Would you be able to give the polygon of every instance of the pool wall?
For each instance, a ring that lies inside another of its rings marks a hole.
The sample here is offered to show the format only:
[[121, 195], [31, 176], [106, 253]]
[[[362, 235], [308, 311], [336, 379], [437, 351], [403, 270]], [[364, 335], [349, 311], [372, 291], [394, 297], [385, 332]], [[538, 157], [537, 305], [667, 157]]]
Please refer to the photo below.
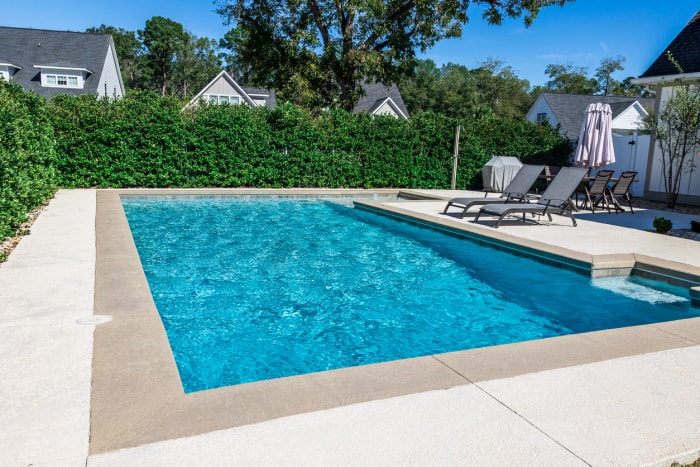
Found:
[[[184, 393], [164, 328], [152, 298], [120, 200], [120, 194], [221, 195], [278, 193], [270, 190], [97, 190], [96, 241], [95, 314], [113, 316], [113, 321], [95, 327], [90, 424], [90, 455], [169, 439], [180, 438], [319, 410], [524, 374], [693, 345], [700, 343], [700, 318], [572, 335], [389, 362], [245, 384], [188, 394]], [[611, 259], [590, 258], [590, 264], [613, 264]], [[346, 192], [342, 190], [305, 190], [309, 194]], [[588, 255], [575, 254], [576, 264], [586, 264]], [[531, 242], [524, 241], [522, 247], [537, 249]], [[559, 254], [561, 249], [554, 249], [546, 254]]]

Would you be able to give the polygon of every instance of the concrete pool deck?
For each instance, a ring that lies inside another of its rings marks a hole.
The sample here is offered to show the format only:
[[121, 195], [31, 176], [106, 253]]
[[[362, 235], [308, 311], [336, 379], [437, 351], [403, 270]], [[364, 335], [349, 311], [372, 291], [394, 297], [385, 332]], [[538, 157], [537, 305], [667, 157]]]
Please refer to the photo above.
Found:
[[[700, 456], [700, 318], [562, 337], [333, 371], [184, 395], [173, 377], [174, 364], [140, 268], [118, 204], [118, 191], [61, 190], [6, 262], [0, 266], [0, 369], [4, 377], [0, 383], [0, 465], [500, 465], [508, 463], [554, 465], [670, 465], [673, 460], [690, 461]], [[631, 260], [692, 275], [700, 272], [700, 243], [644, 232], [647, 216], [671, 214], [637, 211], [633, 214], [581, 214], [576, 229], [568, 219], [555, 216], [549, 225], [503, 225], [496, 234], [527, 246], [547, 245], [554, 251], [604, 267], [625, 267]], [[440, 215], [444, 201], [404, 201], [384, 203], [388, 209], [489, 236], [497, 229]], [[695, 217], [672, 214], [677, 227]], [[113, 320], [100, 325], [96, 315], [111, 315]], [[631, 226], [627, 229], [604, 221]]]

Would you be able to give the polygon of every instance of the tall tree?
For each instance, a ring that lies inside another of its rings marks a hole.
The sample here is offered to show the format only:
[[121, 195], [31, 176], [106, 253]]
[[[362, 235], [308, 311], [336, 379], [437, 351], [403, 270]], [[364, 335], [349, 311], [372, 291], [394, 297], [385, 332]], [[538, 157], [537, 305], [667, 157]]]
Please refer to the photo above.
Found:
[[569, 64], [568, 65], [554, 64], [550, 64], [546, 66], [545, 72], [550, 78], [545, 87], [547, 91], [571, 94], [595, 94], [597, 90], [598, 84], [594, 79], [588, 77], [586, 67], [580, 67]]
[[146, 51], [144, 58], [144, 71], [149, 73], [152, 81], [158, 88], [163, 96], [167, 93], [176, 55], [183, 50], [189, 39], [189, 35], [180, 23], [160, 16], [155, 16], [146, 21], [145, 29], [137, 31]]
[[492, 109], [494, 114], [505, 117], [524, 117], [533, 101], [528, 94], [530, 84], [528, 80], [520, 79], [511, 67], [501, 61], [490, 58], [481, 63], [480, 67], [471, 73], [476, 77], [478, 94], [477, 102]]
[[320, 106], [339, 106], [351, 111], [362, 92], [360, 84], [364, 79], [395, 82], [414, 67], [416, 50], [425, 51], [441, 39], [459, 37], [468, 18], [467, 11], [470, 4], [483, 6], [482, 16], [491, 24], [500, 24], [504, 17], [524, 17], [525, 24], [529, 26], [542, 8], [552, 5], [564, 5], [569, 0], [359, 0], [222, 0], [217, 11], [237, 30], [234, 47], [241, 63], [250, 68], [253, 84], [275, 87], [283, 98], [292, 98], [288, 83], [296, 83], [294, 88], [303, 87], [315, 95]]
[[205, 37], [199, 38], [190, 34], [187, 41], [176, 54], [172, 75], [173, 93], [182, 98], [189, 98], [202, 88], [221, 71], [221, 61], [217, 52], [217, 41]]
[[141, 79], [140, 58], [143, 53], [143, 45], [137, 37], [135, 32], [102, 24], [101, 26], [89, 28], [85, 32], [95, 34], [108, 34], [112, 36], [114, 42], [122, 76], [126, 88], [134, 88], [138, 87]]
[[618, 56], [615, 58], [607, 58], [603, 59], [594, 76], [598, 84], [598, 89], [599, 93], [606, 96], [611, 95], [620, 95], [620, 83], [611, 76], [614, 72], [624, 70], [623, 64], [626, 60], [626, 58], [622, 56]]

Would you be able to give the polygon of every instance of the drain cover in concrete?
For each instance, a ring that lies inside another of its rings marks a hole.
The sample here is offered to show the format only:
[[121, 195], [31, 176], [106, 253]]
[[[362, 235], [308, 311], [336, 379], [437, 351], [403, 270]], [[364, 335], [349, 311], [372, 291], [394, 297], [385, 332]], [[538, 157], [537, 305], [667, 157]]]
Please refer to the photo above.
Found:
[[92, 316], [83, 317], [77, 320], [77, 323], [83, 325], [98, 325], [106, 323], [112, 321], [112, 316], [108, 315], [90, 315]]

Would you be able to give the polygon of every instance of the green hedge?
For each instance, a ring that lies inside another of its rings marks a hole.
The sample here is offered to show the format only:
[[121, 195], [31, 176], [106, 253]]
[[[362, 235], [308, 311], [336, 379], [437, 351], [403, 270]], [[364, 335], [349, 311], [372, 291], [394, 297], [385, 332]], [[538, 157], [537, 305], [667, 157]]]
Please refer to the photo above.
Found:
[[53, 167], [54, 153], [54, 136], [45, 100], [33, 94], [27, 94], [17, 83], [8, 83], [0, 78], [0, 239], [14, 235], [19, 227], [26, 219], [27, 213], [45, 203], [55, 192], [55, 171]]
[[182, 111], [178, 101], [146, 92], [133, 92], [113, 103], [90, 96], [53, 98], [49, 106], [56, 135], [57, 163], [61, 185], [67, 187], [372, 187], [449, 188], [455, 127], [461, 125], [458, 188], [479, 188], [481, 183], [481, 168], [492, 155], [516, 155], [524, 162], [540, 162], [562, 165], [571, 149], [556, 129], [521, 120], [509, 120], [492, 117], [476, 120], [460, 121], [431, 113], [420, 114], [407, 121], [331, 110], [315, 118], [300, 107], [284, 104], [273, 110], [234, 105], [208, 106]]

